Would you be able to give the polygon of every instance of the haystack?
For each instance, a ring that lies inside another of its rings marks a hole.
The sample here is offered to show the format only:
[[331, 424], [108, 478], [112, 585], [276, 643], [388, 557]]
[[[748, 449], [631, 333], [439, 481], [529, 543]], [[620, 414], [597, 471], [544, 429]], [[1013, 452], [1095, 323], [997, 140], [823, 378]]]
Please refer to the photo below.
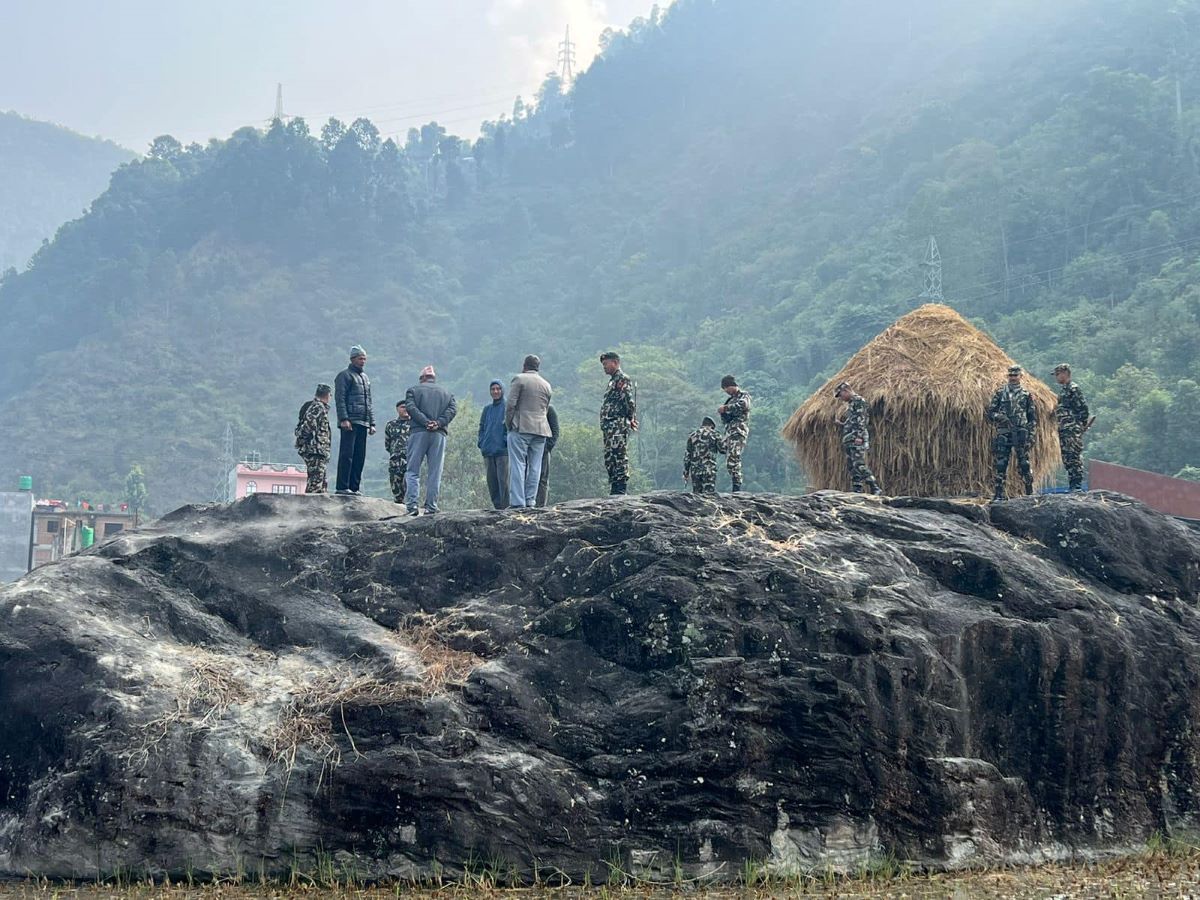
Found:
[[[997, 431], [985, 416], [993, 392], [1006, 381], [1006, 369], [1015, 362], [990, 339], [947, 305], [927, 304], [906, 315], [873, 339], [792, 415], [782, 434], [793, 442], [812, 489], [850, 489], [838, 422], [845, 416], [845, 404], [833, 397], [833, 386], [845, 380], [870, 404], [871, 446], [867, 460], [888, 494], [927, 496], [990, 496], [993, 488], [992, 441]], [[1060, 460], [1057, 436], [1051, 413], [1056, 403], [1055, 392], [1027, 372], [1022, 382], [1032, 393], [1040, 418], [1030, 456], [1036, 483], [1043, 486], [1053, 478]], [[1014, 457], [1009, 469], [1009, 496], [1023, 493]]]

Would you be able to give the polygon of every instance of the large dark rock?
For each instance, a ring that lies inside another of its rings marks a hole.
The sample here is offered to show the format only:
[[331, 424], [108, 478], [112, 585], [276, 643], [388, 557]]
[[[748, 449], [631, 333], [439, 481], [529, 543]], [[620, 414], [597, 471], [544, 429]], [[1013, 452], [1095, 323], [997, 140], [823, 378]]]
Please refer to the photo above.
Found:
[[746, 858], [786, 868], [853, 864], [884, 852], [934, 865], [1122, 850], [1160, 829], [1189, 827], [1197, 813], [1200, 538], [1181, 525], [1117, 496], [1028, 498], [994, 506], [820, 493], [801, 498], [746, 494], [714, 500], [667, 493], [575, 503], [544, 511], [454, 513], [410, 521], [382, 501], [260, 495], [231, 507], [184, 508], [150, 528], [40, 570], [0, 593], [0, 870], [61, 876], [133, 871], [286, 870], [328, 852], [362, 875], [410, 875], [477, 861], [605, 878], [610, 863], [651, 875], [680, 865], [688, 875], [735, 876]]

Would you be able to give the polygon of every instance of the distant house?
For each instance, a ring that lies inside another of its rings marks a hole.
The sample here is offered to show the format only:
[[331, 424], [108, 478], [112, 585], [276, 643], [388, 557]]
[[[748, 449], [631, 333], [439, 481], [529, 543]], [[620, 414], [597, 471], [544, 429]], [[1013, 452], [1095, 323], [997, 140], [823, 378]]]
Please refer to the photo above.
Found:
[[229, 497], [235, 501], [257, 493], [290, 494], [306, 494], [307, 474], [306, 470], [297, 466], [244, 461], [235, 465], [229, 474]]
[[1121, 493], [1136, 498], [1152, 508], [1173, 516], [1194, 521], [1200, 521], [1200, 483], [1167, 476], [1092, 459], [1089, 463], [1088, 488], [1092, 490], [1107, 490]]
[[134, 514], [126, 509], [95, 508], [84, 502], [72, 507], [62, 500], [38, 499], [33, 509], [32, 544], [29, 551], [29, 566], [34, 568], [59, 559], [68, 554], [80, 550], [133, 527]]

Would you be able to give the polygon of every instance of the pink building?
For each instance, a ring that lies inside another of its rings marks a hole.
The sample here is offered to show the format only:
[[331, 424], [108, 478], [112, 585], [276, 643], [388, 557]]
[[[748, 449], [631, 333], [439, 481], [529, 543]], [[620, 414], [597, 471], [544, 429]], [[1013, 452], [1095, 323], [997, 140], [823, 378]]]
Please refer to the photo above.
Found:
[[296, 494], [306, 494], [307, 474], [306, 470], [294, 465], [281, 465], [266, 463], [239, 462], [229, 473], [229, 496], [235, 500], [257, 493]]

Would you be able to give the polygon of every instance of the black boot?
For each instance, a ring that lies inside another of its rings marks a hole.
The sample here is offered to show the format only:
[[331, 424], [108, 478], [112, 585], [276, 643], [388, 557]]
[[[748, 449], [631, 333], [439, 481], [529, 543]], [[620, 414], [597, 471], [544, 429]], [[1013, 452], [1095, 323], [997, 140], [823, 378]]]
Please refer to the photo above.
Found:
[[612, 485], [610, 495], [627, 495], [627, 482], [614, 482]]
[[742, 487], [742, 481], [732, 481], [731, 492], [741, 492], [743, 488]]
[[1003, 487], [996, 487], [992, 501], [993, 502], [998, 502], [1005, 501], [1007, 498]]
[[1032, 479], [1029, 479], [1024, 481], [1025, 493], [1028, 497], [1034, 493], [1034, 485]]
[[882, 489], [878, 481], [873, 480], [870, 484], [872, 494], [878, 496], [883, 495]]

